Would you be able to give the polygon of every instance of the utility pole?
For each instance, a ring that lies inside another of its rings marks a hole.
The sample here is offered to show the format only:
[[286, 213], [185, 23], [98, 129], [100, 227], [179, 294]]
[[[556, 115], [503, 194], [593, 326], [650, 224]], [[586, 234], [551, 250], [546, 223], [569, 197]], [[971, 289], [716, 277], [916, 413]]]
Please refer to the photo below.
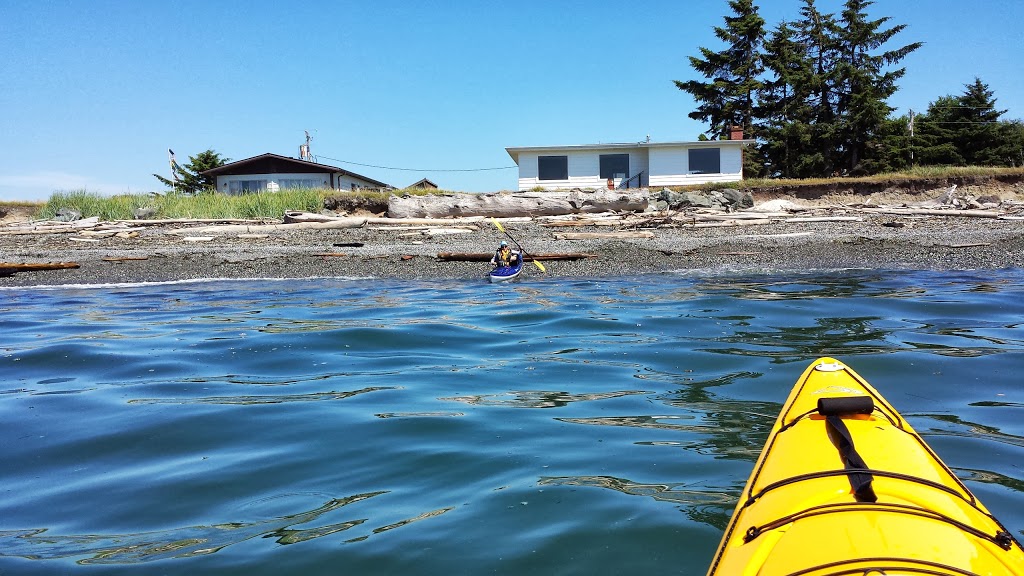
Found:
[[909, 150], [910, 148], [910, 163], [912, 168], [914, 165], [914, 151], [913, 147], [914, 143], [913, 141], [914, 135], [914, 113], [911, 108], [909, 111], [909, 121], [910, 143]]

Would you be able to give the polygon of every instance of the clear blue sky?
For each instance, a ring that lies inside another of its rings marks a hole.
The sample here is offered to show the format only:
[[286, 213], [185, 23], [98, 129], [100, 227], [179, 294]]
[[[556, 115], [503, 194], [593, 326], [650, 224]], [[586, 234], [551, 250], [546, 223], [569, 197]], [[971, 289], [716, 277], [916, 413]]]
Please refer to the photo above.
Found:
[[[609, 142], [694, 140], [706, 127], [686, 117], [695, 104], [671, 82], [697, 77], [686, 59], [701, 47], [723, 48], [712, 32], [730, 12], [726, 0], [584, 1], [393, 0], [300, 2], [187, 0], [173, 2], [0, 0], [0, 200], [45, 200], [52, 192], [84, 189], [106, 194], [162, 190], [152, 173], [168, 174], [167, 148], [174, 149], [179, 163], [209, 147], [234, 161], [267, 152], [295, 157], [308, 129], [316, 159], [402, 188], [426, 176], [445, 189], [485, 192], [516, 188], [517, 170], [448, 171], [514, 166], [505, 147]], [[1021, 0], [877, 0], [868, 13], [909, 27], [885, 48], [922, 40], [926, 45], [902, 62], [908, 71], [891, 103], [901, 115], [909, 109], [920, 111], [941, 95], [958, 95], [977, 76], [992, 89], [1006, 120], [1024, 118], [1024, 44], [1019, 40], [1024, 4]], [[798, 17], [798, 0], [758, 0], [769, 26]], [[819, 10], [839, 13], [842, 0], [818, 0]], [[382, 169], [358, 164], [418, 169], [427, 171]]]

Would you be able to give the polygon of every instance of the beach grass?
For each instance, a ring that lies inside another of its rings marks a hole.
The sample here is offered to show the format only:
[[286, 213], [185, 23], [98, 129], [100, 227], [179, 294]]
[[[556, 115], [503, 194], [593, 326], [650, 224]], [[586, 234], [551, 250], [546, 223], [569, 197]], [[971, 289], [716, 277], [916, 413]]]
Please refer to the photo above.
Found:
[[124, 194], [108, 196], [84, 190], [54, 192], [38, 210], [37, 218], [52, 219], [63, 209], [75, 210], [84, 218], [96, 216], [107, 221], [136, 219], [136, 210], [147, 209], [149, 219], [281, 219], [287, 211], [321, 212], [327, 197], [343, 195], [386, 203], [390, 195], [441, 193], [437, 190], [407, 189], [388, 191], [342, 191], [303, 188], [235, 195], [212, 192], [189, 195], [170, 192], [166, 193]]
[[[149, 219], [281, 219], [287, 211], [321, 212], [328, 197], [341, 195], [386, 205], [389, 196], [440, 194], [452, 193], [444, 190], [408, 188], [388, 191], [339, 191], [323, 189], [284, 189], [279, 191], [234, 195], [213, 192], [190, 195], [172, 193], [123, 194], [110, 196], [84, 190], [55, 192], [34, 211], [38, 219], [53, 219], [61, 209], [75, 210], [84, 218], [96, 216], [107, 221], [137, 219], [136, 210], [147, 209]], [[680, 190], [702, 190], [732, 188], [756, 191], [760, 188], [771, 189], [791, 187], [851, 185], [859, 183], [899, 185], [908, 181], [973, 177], [1024, 176], [1024, 168], [970, 167], [919, 167], [906, 171], [851, 178], [789, 179], [747, 179], [735, 182], [725, 182], [679, 187]], [[22, 202], [1, 202], [0, 211], [6, 206], [33, 204]]]
[[127, 220], [136, 219], [136, 210], [149, 210], [148, 218], [163, 219], [201, 219], [205, 218], [248, 219], [281, 218], [286, 211], [318, 212], [322, 209], [325, 197], [336, 192], [322, 189], [286, 189], [275, 192], [262, 192], [239, 195], [228, 195], [214, 192], [190, 195], [172, 193], [160, 194], [125, 194], [106, 196], [97, 193], [84, 191], [54, 192], [40, 210], [39, 218], [53, 218], [62, 209], [76, 210], [84, 218], [97, 216], [104, 220]]

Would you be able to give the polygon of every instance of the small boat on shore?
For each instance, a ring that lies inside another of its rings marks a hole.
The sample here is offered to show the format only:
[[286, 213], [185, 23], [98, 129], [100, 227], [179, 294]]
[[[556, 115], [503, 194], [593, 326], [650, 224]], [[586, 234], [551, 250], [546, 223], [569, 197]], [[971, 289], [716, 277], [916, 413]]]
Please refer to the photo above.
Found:
[[489, 274], [489, 279], [491, 283], [503, 282], [513, 280], [521, 274], [524, 266], [524, 259], [520, 253], [515, 264], [508, 266], [498, 266], [491, 270]]
[[787, 399], [748, 480], [707, 575], [760, 574], [930, 574], [935, 575], [1024, 574], [1024, 550], [1019, 542], [979, 501], [894, 408], [858, 374], [837, 360], [822, 357], [805, 370]]

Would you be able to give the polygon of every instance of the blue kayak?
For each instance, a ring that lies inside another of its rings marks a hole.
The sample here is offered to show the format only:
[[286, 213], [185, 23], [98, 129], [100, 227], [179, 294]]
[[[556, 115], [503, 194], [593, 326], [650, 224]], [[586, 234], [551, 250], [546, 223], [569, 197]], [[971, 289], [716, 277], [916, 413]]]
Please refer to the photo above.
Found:
[[512, 280], [518, 277], [523, 270], [524, 262], [524, 258], [520, 255], [515, 264], [508, 266], [500, 266], [493, 269], [489, 274], [489, 280], [493, 283], [508, 281]]

